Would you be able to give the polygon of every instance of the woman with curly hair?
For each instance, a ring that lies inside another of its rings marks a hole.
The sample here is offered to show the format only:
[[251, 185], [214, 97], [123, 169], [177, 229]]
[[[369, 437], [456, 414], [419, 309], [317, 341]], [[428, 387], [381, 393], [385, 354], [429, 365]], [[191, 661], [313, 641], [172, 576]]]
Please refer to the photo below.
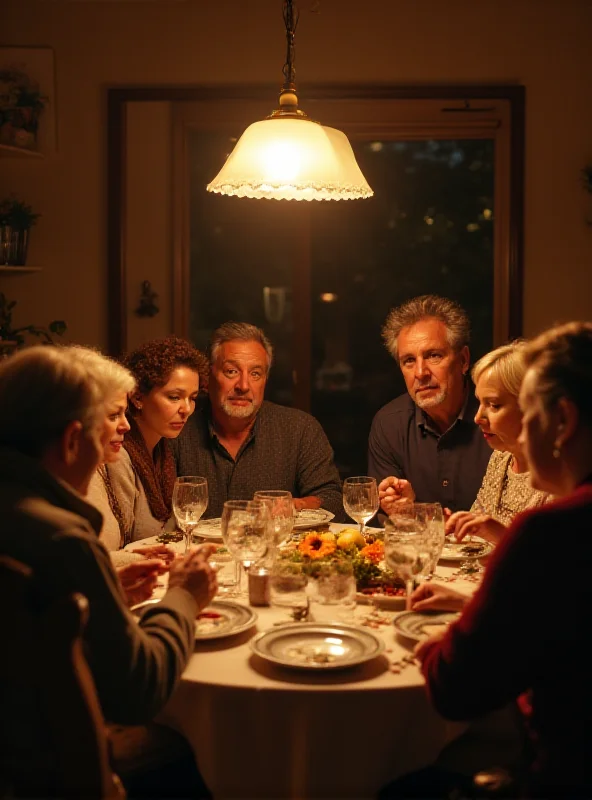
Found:
[[128, 355], [123, 362], [136, 380], [136, 387], [130, 396], [128, 419], [130, 430], [126, 433], [120, 458], [110, 468], [111, 488], [122, 512], [122, 517], [132, 521], [127, 530], [122, 531], [122, 546], [132, 541], [157, 535], [171, 518], [172, 493], [176, 476], [175, 463], [167, 441], [176, 438], [195, 409], [195, 402], [199, 391], [207, 388], [207, 358], [188, 341], [174, 336], [147, 342]]

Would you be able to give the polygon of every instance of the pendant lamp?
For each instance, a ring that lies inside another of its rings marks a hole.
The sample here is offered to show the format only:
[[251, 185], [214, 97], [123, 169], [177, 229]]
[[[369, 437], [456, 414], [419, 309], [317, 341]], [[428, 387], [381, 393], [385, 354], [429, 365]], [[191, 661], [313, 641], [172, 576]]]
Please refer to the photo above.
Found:
[[226, 195], [259, 199], [309, 200], [345, 200], [371, 197], [373, 193], [358, 165], [347, 137], [340, 131], [311, 120], [298, 106], [295, 83], [294, 52], [294, 38], [299, 14], [294, 15], [293, 0], [284, 0], [283, 12], [287, 43], [287, 58], [283, 69], [284, 81], [279, 97], [279, 108], [264, 120], [251, 124], [243, 133], [219, 173], [207, 187], [208, 191]]

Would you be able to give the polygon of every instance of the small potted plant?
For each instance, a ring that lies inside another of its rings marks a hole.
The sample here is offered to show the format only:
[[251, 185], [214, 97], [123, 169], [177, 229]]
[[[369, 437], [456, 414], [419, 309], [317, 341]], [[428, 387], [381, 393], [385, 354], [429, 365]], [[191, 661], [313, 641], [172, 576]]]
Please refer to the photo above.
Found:
[[34, 212], [31, 206], [13, 196], [0, 201], [0, 263], [4, 265], [25, 265], [26, 261], [29, 238], [29, 230], [36, 222], [40, 215]]
[[53, 335], [62, 336], [68, 328], [63, 320], [53, 320], [46, 328], [33, 325], [25, 325], [14, 329], [12, 321], [13, 311], [17, 301], [7, 299], [4, 293], [0, 292], [0, 358], [6, 356], [25, 343], [27, 335], [36, 336], [43, 344], [54, 344]]
[[18, 65], [9, 65], [0, 69], [0, 144], [26, 149], [35, 150], [37, 145], [37, 133], [39, 118], [47, 103], [47, 97], [42, 94], [38, 82], [33, 79]]

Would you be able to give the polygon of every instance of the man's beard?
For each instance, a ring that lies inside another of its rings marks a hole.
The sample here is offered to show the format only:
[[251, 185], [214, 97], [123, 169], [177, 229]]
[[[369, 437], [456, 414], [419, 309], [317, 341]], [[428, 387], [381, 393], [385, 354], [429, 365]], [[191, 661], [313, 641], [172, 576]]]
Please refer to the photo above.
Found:
[[[249, 405], [245, 406], [234, 406], [229, 399], [224, 399], [221, 404], [224, 411], [229, 417], [238, 418], [248, 418], [253, 416], [257, 413], [258, 409], [252, 400], [248, 400]], [[245, 400], [245, 398], [234, 398], [239, 399]]]
[[437, 394], [430, 397], [423, 397], [421, 393], [415, 395], [415, 402], [418, 407], [422, 409], [426, 409], [433, 408], [443, 403], [447, 396], [447, 387], [439, 387]]

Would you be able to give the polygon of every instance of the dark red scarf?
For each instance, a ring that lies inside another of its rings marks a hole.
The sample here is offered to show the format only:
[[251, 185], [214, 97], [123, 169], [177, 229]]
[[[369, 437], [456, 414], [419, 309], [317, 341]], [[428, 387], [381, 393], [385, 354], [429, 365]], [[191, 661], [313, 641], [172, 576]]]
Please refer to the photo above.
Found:
[[132, 464], [140, 479], [146, 495], [152, 515], [161, 522], [166, 522], [172, 513], [172, 496], [176, 475], [176, 469], [174, 459], [166, 439], [161, 439], [154, 449], [153, 456], [149, 453], [143, 437], [139, 428], [133, 417], [128, 419], [131, 427], [129, 432], [125, 435], [124, 446], [128, 453]]

